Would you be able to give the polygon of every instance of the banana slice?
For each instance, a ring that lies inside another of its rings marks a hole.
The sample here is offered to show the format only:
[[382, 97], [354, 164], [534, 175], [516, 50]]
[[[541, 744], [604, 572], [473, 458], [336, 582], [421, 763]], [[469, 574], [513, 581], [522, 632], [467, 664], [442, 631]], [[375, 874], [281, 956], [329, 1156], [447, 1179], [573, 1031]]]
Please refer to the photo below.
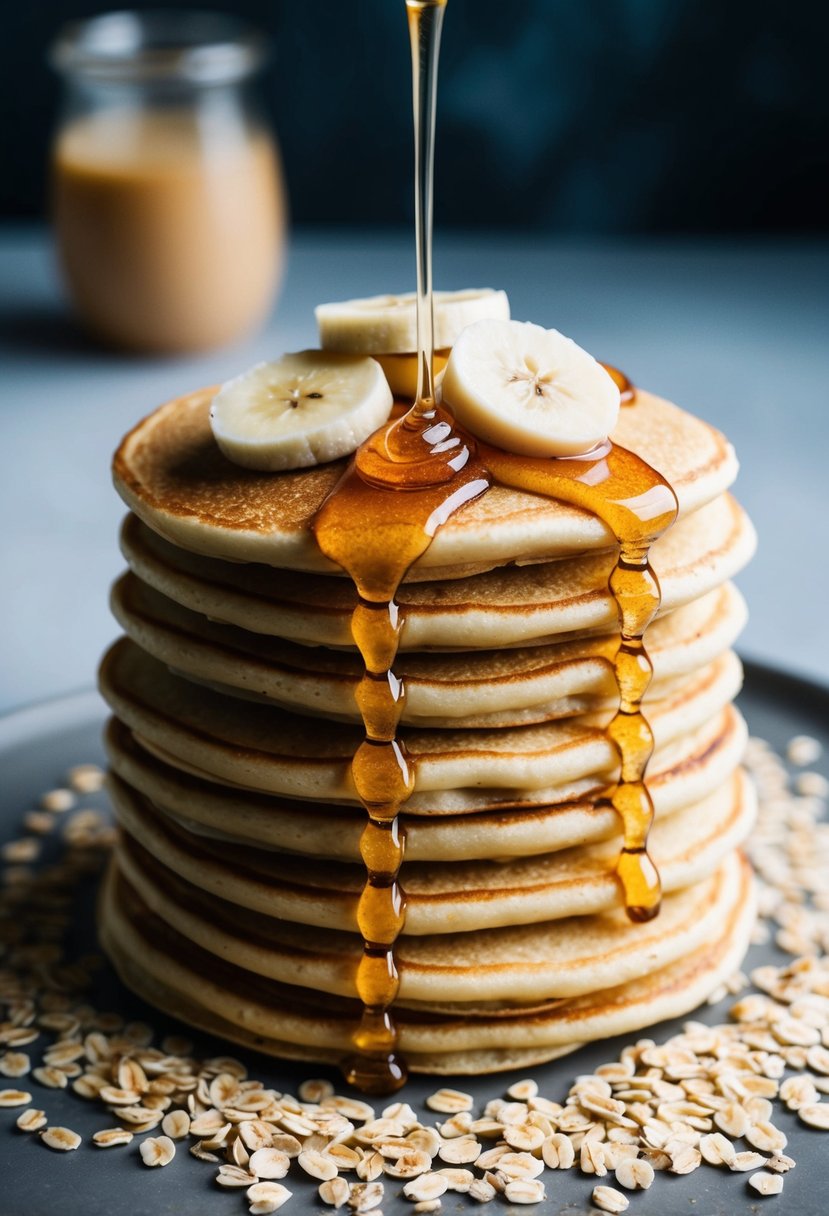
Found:
[[275, 471], [312, 466], [350, 454], [388, 419], [394, 401], [381, 366], [372, 358], [313, 350], [288, 354], [273, 362], [260, 363], [223, 385], [213, 400], [210, 413], [211, 426], [218, 445], [229, 459], [247, 468]]
[[[401, 295], [384, 295], [335, 303], [322, 304], [315, 309], [322, 348], [329, 350], [376, 355], [407, 354], [417, 351], [416, 299], [414, 292]], [[487, 318], [509, 319], [509, 301], [505, 292], [488, 288], [450, 292], [439, 291], [433, 292], [434, 310], [434, 344], [436, 351], [451, 347], [463, 329], [474, 322]]]
[[460, 423], [482, 439], [509, 452], [530, 456], [567, 456], [585, 453], [608, 437], [616, 423], [620, 401], [619, 389], [611, 377], [591, 355], [557, 331], [525, 322], [482, 320], [466, 328], [454, 345], [442, 381], [442, 398]]

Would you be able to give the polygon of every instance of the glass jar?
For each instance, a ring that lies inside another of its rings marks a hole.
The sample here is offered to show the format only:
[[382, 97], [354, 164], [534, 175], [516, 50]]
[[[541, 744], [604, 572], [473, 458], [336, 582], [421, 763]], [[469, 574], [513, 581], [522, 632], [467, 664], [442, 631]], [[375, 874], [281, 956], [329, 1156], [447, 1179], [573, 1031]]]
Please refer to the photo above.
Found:
[[285, 203], [278, 149], [252, 97], [251, 82], [265, 59], [266, 47], [260, 37], [231, 17], [211, 13], [162, 11], [145, 13], [117, 12], [67, 27], [51, 49], [51, 61], [64, 80], [64, 103], [52, 153], [52, 198], [59, 256], [69, 290], [83, 322], [101, 339], [130, 349], [174, 352], [207, 348], [230, 341], [263, 321], [281, 277], [284, 249]]

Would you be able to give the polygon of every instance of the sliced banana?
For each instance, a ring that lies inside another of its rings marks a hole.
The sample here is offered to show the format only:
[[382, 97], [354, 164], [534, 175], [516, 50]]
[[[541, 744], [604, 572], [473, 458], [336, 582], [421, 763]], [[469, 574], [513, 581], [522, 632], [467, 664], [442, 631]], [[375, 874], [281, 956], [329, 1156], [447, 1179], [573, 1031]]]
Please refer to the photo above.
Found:
[[274, 471], [313, 466], [351, 453], [388, 419], [394, 401], [381, 366], [372, 358], [311, 350], [284, 355], [276, 361], [260, 363], [224, 384], [212, 401], [210, 419], [214, 437], [224, 454], [238, 465], [259, 470]]
[[530, 456], [568, 456], [584, 453], [606, 439], [615, 426], [620, 404], [620, 391], [611, 377], [591, 355], [557, 331], [526, 322], [482, 320], [466, 328], [454, 344], [443, 378], [442, 398], [460, 423], [482, 439], [509, 452]]
[[[415, 293], [385, 295], [320, 305], [315, 310], [321, 344], [327, 350], [377, 355], [396, 354], [410, 354], [418, 349]], [[451, 347], [462, 330], [470, 324], [486, 318], [508, 319], [510, 315], [508, 299], [504, 291], [485, 288], [451, 292], [437, 291], [433, 293], [434, 309], [434, 344], [436, 351]]]

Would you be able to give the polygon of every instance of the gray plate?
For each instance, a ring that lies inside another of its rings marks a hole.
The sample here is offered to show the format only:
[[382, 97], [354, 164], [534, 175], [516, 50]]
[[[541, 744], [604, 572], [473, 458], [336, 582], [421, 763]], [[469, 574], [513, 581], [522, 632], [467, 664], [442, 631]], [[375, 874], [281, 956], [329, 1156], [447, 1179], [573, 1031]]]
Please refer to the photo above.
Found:
[[[149, 1171], [140, 1161], [135, 1140], [129, 1148], [98, 1150], [90, 1142], [93, 1131], [112, 1124], [103, 1110], [67, 1091], [46, 1090], [30, 1079], [18, 1082], [0, 1078], [0, 1086], [25, 1084], [53, 1123], [71, 1127], [85, 1138], [78, 1152], [57, 1155], [15, 1129], [16, 1110], [0, 1110], [0, 1216], [189, 1216], [247, 1212], [244, 1192], [221, 1192], [213, 1183], [214, 1167], [191, 1158], [182, 1144], [172, 1165]], [[17, 836], [22, 813], [73, 764], [103, 759], [99, 736], [105, 710], [96, 694], [84, 693], [24, 710], [0, 721], [0, 768], [4, 780], [0, 821], [0, 839]], [[750, 663], [741, 702], [752, 731], [782, 750], [792, 734], [806, 733], [819, 737], [829, 755], [829, 690]], [[632, 1195], [630, 1212], [648, 1216], [738, 1216], [758, 1212], [765, 1202], [747, 1187], [747, 1176], [704, 1167], [685, 1177], [658, 1175], [652, 1189]], [[786, 1178], [783, 1201], [778, 1210], [805, 1216], [824, 1216], [829, 1207], [825, 1181], [829, 1136], [800, 1125], [795, 1116], [781, 1108], [774, 1120], [789, 1136], [789, 1151], [799, 1164]], [[629, 1037], [587, 1047], [561, 1061], [532, 1070], [544, 1095], [560, 1100], [574, 1077], [615, 1056]], [[594, 1212], [589, 1197], [597, 1180], [573, 1172], [545, 1174], [549, 1200], [539, 1209], [546, 1216], [576, 1216]], [[163, 1033], [184, 1028], [147, 1007], [123, 987], [108, 968], [100, 971], [91, 1001], [99, 1009], [115, 1009], [126, 1017], [148, 1020]], [[291, 1091], [316, 1069], [285, 1064], [232, 1048], [234, 1054], [246, 1059], [254, 1076], [278, 1090]], [[301, 1176], [288, 1181], [295, 1195], [283, 1211], [299, 1215], [323, 1211], [314, 1187]], [[93, 891], [79, 899], [74, 936], [81, 951], [94, 948]], [[457, 1087], [472, 1092], [479, 1103], [501, 1094], [517, 1075], [458, 1080]], [[443, 1213], [505, 1210], [501, 1200], [484, 1209], [458, 1195], [443, 1198]], [[427, 1078], [414, 1078], [401, 1095], [416, 1108], [437, 1085]], [[384, 1213], [412, 1212], [412, 1205], [396, 1196], [397, 1186], [387, 1184]], [[755, 947], [749, 958], [749, 966], [785, 958], [772, 947]], [[705, 1022], [726, 1021], [728, 1001], [695, 1014]], [[680, 1022], [666, 1022], [646, 1032], [659, 1040], [680, 1030]], [[197, 1050], [209, 1055], [226, 1050], [224, 1045], [197, 1035]], [[104, 801], [83, 797], [84, 806]], [[26, 1049], [36, 1057], [39, 1043]]]

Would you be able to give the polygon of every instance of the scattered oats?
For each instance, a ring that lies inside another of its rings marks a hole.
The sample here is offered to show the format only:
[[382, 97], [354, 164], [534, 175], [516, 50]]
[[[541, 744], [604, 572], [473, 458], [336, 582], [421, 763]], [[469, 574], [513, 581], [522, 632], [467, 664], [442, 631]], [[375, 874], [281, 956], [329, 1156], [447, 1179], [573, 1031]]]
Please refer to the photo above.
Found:
[[[338, 1172], [336, 1163], [322, 1152], [314, 1150], [303, 1150], [298, 1157], [298, 1163], [305, 1173], [316, 1179], [324, 1181], [334, 1178]], [[283, 1160], [289, 1164], [289, 1160], [285, 1154], [279, 1154], [276, 1160]], [[285, 1176], [277, 1174], [273, 1177]], [[255, 1158], [259, 1154], [253, 1154]]]
[[714, 1122], [719, 1129], [730, 1137], [737, 1138], [744, 1136], [750, 1125], [751, 1121], [746, 1109], [738, 1103], [731, 1102], [713, 1114]]
[[291, 1198], [292, 1194], [286, 1187], [277, 1182], [264, 1181], [255, 1183], [247, 1189], [246, 1196], [250, 1201], [249, 1212], [254, 1216], [268, 1216], [279, 1209]]
[[59, 1068], [49, 1068], [49, 1066], [44, 1066], [44, 1068], [36, 1068], [32, 1070], [33, 1079], [51, 1090], [65, 1090], [69, 1082], [66, 1074]]
[[797, 1112], [799, 1119], [811, 1127], [823, 1130], [829, 1130], [829, 1103], [814, 1102], [800, 1106]]
[[461, 1136], [447, 1141], [440, 1146], [438, 1154], [441, 1160], [451, 1165], [461, 1165], [474, 1162], [482, 1155], [482, 1148], [479, 1142], [472, 1136]]
[[504, 1128], [503, 1138], [510, 1147], [520, 1151], [533, 1151], [541, 1147], [545, 1139], [545, 1131], [540, 1127], [528, 1122], [509, 1124]]
[[504, 1174], [509, 1179], [523, 1180], [538, 1177], [543, 1171], [543, 1162], [528, 1153], [505, 1152], [500, 1158], [497, 1165], [498, 1172]]
[[[408, 1179], [431, 1170], [432, 1160], [428, 1153], [418, 1149], [405, 1150], [395, 1159], [383, 1159], [383, 1170], [388, 1176], [403, 1179]], [[458, 1141], [451, 1141], [447, 1143], [454, 1144]]]
[[353, 1184], [347, 1205], [354, 1211], [360, 1213], [377, 1209], [384, 1198], [384, 1187], [382, 1182], [374, 1181], [373, 1182]]
[[212, 1163], [219, 1164], [220, 1158], [215, 1154], [203, 1148], [201, 1141], [196, 1144], [191, 1146], [189, 1150], [190, 1154], [198, 1159]]
[[189, 1134], [191, 1121], [188, 1112], [179, 1109], [170, 1112], [164, 1116], [161, 1123], [162, 1133], [173, 1140], [182, 1139]]
[[757, 1169], [767, 1164], [767, 1158], [763, 1157], [760, 1153], [749, 1151], [736, 1153], [734, 1157], [728, 1164], [730, 1169], [737, 1172], [744, 1172]]
[[95, 764], [90, 763], [73, 766], [68, 772], [66, 777], [67, 783], [76, 793], [88, 794], [100, 791], [103, 787], [105, 776], [104, 770]]
[[490, 1182], [485, 1179], [476, 1178], [470, 1186], [468, 1193], [469, 1197], [480, 1203], [486, 1203], [492, 1201], [495, 1197], [497, 1192], [495, 1188]]
[[527, 1102], [538, 1095], [538, 1087], [537, 1082], [532, 1079], [525, 1079], [514, 1083], [508, 1088], [507, 1093], [508, 1097], [515, 1101], [522, 1102]]
[[475, 1178], [474, 1174], [470, 1170], [459, 1168], [442, 1168], [437, 1171], [439, 1175], [445, 1179], [447, 1184], [447, 1188], [451, 1191], [462, 1193], [467, 1193]]
[[249, 1187], [257, 1181], [257, 1176], [253, 1172], [234, 1164], [221, 1164], [215, 1177], [216, 1184], [227, 1189]]
[[39, 1130], [46, 1125], [47, 1119], [44, 1111], [34, 1108], [29, 1108], [18, 1116], [16, 1123], [18, 1129], [25, 1132], [34, 1132]]
[[777, 1152], [786, 1147], [787, 1137], [782, 1131], [767, 1121], [754, 1123], [746, 1133], [745, 1138], [754, 1148], [764, 1152]]
[[439, 1211], [442, 1206], [441, 1200], [438, 1198], [421, 1201], [414, 1204], [414, 1213], [422, 1213], [424, 1214]]
[[0, 856], [5, 861], [16, 864], [33, 862], [39, 857], [41, 850], [41, 842], [35, 837], [24, 837], [17, 840], [8, 842], [0, 848]]
[[26, 1075], [31, 1069], [31, 1063], [30, 1058], [26, 1053], [18, 1052], [7, 1052], [0, 1057], [0, 1074], [9, 1077], [18, 1077]]
[[417, 1127], [407, 1134], [406, 1140], [412, 1147], [420, 1149], [425, 1152], [432, 1158], [436, 1157], [442, 1142], [441, 1137], [433, 1127]]
[[670, 1139], [663, 1148], [672, 1161], [669, 1167], [670, 1173], [681, 1174], [687, 1174], [692, 1172], [700, 1166], [702, 1158], [699, 1150], [695, 1147], [676, 1139]]
[[820, 758], [823, 750], [820, 741], [813, 737], [806, 735], [797, 735], [790, 740], [786, 749], [786, 756], [790, 763], [798, 767], [804, 767], [817, 762]]
[[332, 1097], [335, 1092], [333, 1084], [327, 1079], [314, 1078], [303, 1081], [298, 1088], [298, 1096], [302, 1101], [310, 1103], [317, 1104], [326, 1098]]
[[829, 1049], [822, 1045], [815, 1045], [808, 1049], [806, 1055], [806, 1063], [809, 1068], [818, 1073], [824, 1076], [829, 1075]]
[[320, 1151], [333, 1160], [339, 1170], [346, 1171], [355, 1170], [362, 1159], [362, 1151], [342, 1143], [332, 1142]]
[[56, 821], [54, 815], [42, 810], [30, 810], [24, 817], [23, 824], [26, 830], [39, 836], [48, 834], [54, 828]]
[[783, 1174], [795, 1167], [796, 1163], [794, 1159], [784, 1154], [776, 1153], [766, 1162], [766, 1168], [775, 1172]]
[[406, 1182], [403, 1188], [403, 1193], [406, 1198], [417, 1202], [433, 1200], [438, 1198], [448, 1190], [448, 1183], [445, 1177], [436, 1172], [427, 1172]]
[[215, 1134], [226, 1125], [226, 1121], [218, 1110], [210, 1108], [192, 1119], [190, 1131], [192, 1135], [201, 1136]]
[[571, 1140], [566, 1136], [560, 1133], [556, 1133], [545, 1140], [542, 1145], [541, 1152], [544, 1163], [551, 1169], [569, 1169], [574, 1165], [575, 1153]]
[[322, 1182], [318, 1189], [320, 1200], [324, 1203], [335, 1208], [339, 1208], [348, 1200], [350, 1193], [350, 1185], [344, 1178], [336, 1177]]
[[439, 1113], [454, 1114], [463, 1111], [471, 1111], [474, 1104], [473, 1097], [464, 1092], [448, 1088], [442, 1088], [426, 1098], [425, 1105], [431, 1110]]
[[[290, 1167], [290, 1158], [285, 1153], [273, 1148], [262, 1148], [252, 1154], [247, 1167], [258, 1177], [269, 1180], [280, 1179], [286, 1176]], [[303, 1155], [307, 1158], [309, 1154], [301, 1154], [299, 1156], [299, 1164], [306, 1172], [327, 1181], [336, 1174], [314, 1174], [303, 1161]]]
[[57, 813], [62, 813], [71, 809], [76, 804], [76, 797], [71, 790], [64, 788], [57, 788], [43, 794], [40, 800], [40, 805], [44, 810]]
[[748, 1185], [760, 1194], [764, 1196], [781, 1194], [785, 1182], [780, 1174], [775, 1174], [764, 1171], [760, 1171], [748, 1178]]
[[77, 1149], [82, 1142], [81, 1136], [66, 1127], [56, 1126], [47, 1128], [41, 1132], [41, 1141], [52, 1149], [58, 1151], [72, 1151]]
[[[463, 1111], [452, 1116], [447, 1120], [437, 1125], [437, 1129], [443, 1139], [447, 1139], [467, 1135], [470, 1133], [473, 1120], [470, 1112]], [[503, 1125], [501, 1124], [498, 1129], [502, 1129]]]
[[599, 1185], [594, 1188], [591, 1198], [594, 1205], [604, 1211], [612, 1213], [621, 1213], [627, 1210], [629, 1203], [628, 1198], [621, 1192], [609, 1186]]
[[702, 1136], [699, 1145], [699, 1149], [704, 1160], [710, 1165], [730, 1165], [736, 1155], [736, 1151], [732, 1142], [719, 1132]]
[[121, 1121], [143, 1129], [145, 1124], [155, 1128], [163, 1119], [163, 1113], [140, 1106], [124, 1106], [117, 1108], [117, 1116]]
[[604, 1177], [607, 1173], [607, 1166], [605, 1162], [605, 1154], [604, 1145], [600, 1142], [584, 1139], [580, 1147], [580, 1154], [579, 1163], [581, 1171], [586, 1174]]
[[521, 1179], [508, 1181], [504, 1190], [504, 1194], [507, 1201], [514, 1204], [529, 1205], [543, 1202], [546, 1198], [545, 1186], [539, 1179]]
[[[269, 1143], [257, 1145], [256, 1148], [269, 1146], [280, 1151], [285, 1153], [291, 1159], [298, 1157], [302, 1147], [300, 1141], [294, 1136], [285, 1132], [275, 1131]], [[240, 1134], [242, 1134], [242, 1125], [240, 1125]], [[246, 1142], [248, 1149], [252, 1146]]]
[[[384, 1171], [385, 1161], [382, 1155], [378, 1152], [371, 1152], [366, 1154], [358, 1164], [356, 1170], [358, 1177], [364, 1182], [368, 1183], [373, 1182], [381, 1177]], [[431, 1158], [426, 1154], [427, 1158], [431, 1165]]]
[[93, 1141], [96, 1146], [104, 1148], [129, 1144], [134, 1137], [133, 1132], [122, 1128], [111, 1128], [98, 1131], [93, 1136]]
[[498, 1163], [504, 1155], [511, 1151], [507, 1145], [502, 1143], [482, 1153], [475, 1163], [479, 1169], [497, 1168]]
[[654, 1169], [647, 1161], [632, 1157], [620, 1161], [615, 1168], [615, 1177], [617, 1182], [627, 1190], [648, 1189], [654, 1181]]
[[165, 1166], [170, 1163], [175, 1155], [175, 1146], [172, 1140], [167, 1136], [162, 1136], [156, 1138], [150, 1137], [143, 1141], [139, 1147], [140, 1154], [144, 1164], [150, 1167]]
[[375, 1118], [375, 1111], [369, 1104], [361, 1100], [337, 1095], [323, 1099], [320, 1103], [323, 1109], [328, 1109], [336, 1111], [349, 1119], [365, 1122]]
[[484, 1176], [484, 1180], [493, 1188], [496, 1193], [503, 1194], [507, 1180], [507, 1176], [498, 1171], [487, 1171]]
[[32, 1101], [32, 1095], [24, 1091], [8, 1088], [0, 1090], [0, 1108], [6, 1108], [26, 1105]]

